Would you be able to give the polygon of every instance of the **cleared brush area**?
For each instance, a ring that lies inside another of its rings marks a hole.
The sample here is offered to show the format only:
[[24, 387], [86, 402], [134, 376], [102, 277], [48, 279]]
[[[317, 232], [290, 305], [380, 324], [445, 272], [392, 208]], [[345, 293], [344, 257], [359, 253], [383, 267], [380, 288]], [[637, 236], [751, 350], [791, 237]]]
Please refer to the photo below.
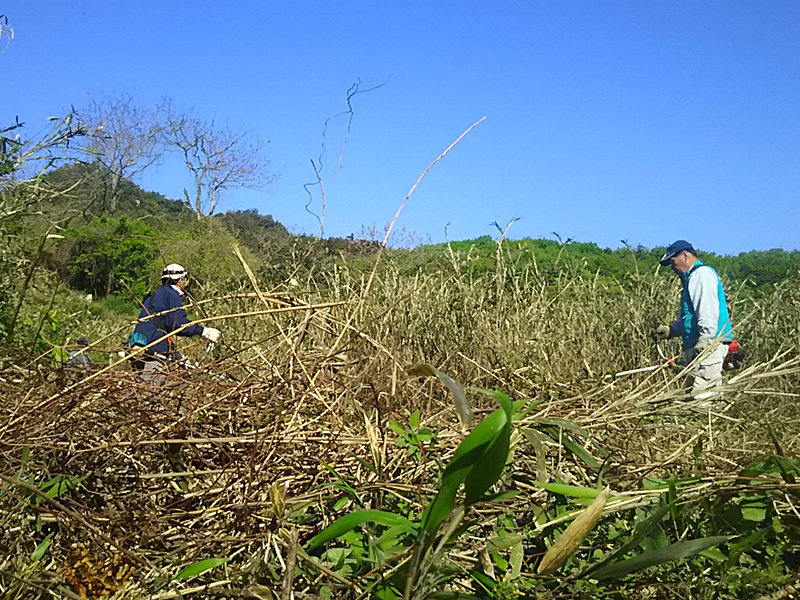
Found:
[[284, 292], [263, 292], [244, 262], [251, 288], [204, 299], [193, 315], [223, 329], [225, 339], [211, 353], [183, 344], [194, 368], [169, 370], [165, 386], [154, 388], [138, 380], [116, 353], [129, 328], [112, 329], [89, 350], [105, 368], [71, 385], [56, 376], [51, 355], [3, 369], [0, 438], [0, 548], [0, 597], [5, 598], [557, 598], [781, 598], [800, 588], [800, 484], [798, 395], [800, 391], [800, 286], [788, 282], [757, 302], [733, 296], [734, 328], [749, 356], [741, 371], [728, 375], [720, 399], [707, 406], [683, 394], [681, 372], [661, 359], [649, 336], [652, 318], [669, 319], [679, 292], [677, 282], [661, 273], [638, 274], [623, 281], [584, 277], [568, 267], [546, 274], [511, 261], [500, 243], [495, 272], [478, 278], [470, 272], [469, 257], [452, 253], [448, 270], [408, 275], [389, 256], [367, 290], [367, 277], [345, 262]]

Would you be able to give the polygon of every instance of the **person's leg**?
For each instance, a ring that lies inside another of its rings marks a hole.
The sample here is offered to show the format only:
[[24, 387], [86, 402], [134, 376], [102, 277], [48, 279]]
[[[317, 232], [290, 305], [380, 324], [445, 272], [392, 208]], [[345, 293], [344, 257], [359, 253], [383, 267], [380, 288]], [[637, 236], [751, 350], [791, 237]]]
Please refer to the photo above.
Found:
[[144, 361], [144, 366], [139, 376], [142, 381], [149, 384], [153, 387], [158, 387], [162, 386], [165, 380], [165, 376], [164, 372], [165, 366], [158, 360]]
[[695, 367], [692, 378], [692, 395], [698, 399], [709, 399], [719, 394], [715, 388], [721, 385], [724, 359], [727, 354], [728, 348], [726, 345], [720, 343], [713, 351], [701, 360], [699, 364]]

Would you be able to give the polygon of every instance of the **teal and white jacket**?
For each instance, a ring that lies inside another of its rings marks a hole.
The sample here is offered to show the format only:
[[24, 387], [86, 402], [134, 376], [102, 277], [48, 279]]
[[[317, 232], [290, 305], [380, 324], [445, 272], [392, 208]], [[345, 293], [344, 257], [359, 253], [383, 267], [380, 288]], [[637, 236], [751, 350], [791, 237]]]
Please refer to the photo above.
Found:
[[716, 271], [698, 259], [688, 272], [680, 274], [683, 285], [678, 319], [670, 325], [670, 337], [682, 337], [684, 351], [692, 350], [700, 337], [712, 339], [718, 338], [722, 341], [731, 341], [733, 337], [731, 324], [722, 283]]

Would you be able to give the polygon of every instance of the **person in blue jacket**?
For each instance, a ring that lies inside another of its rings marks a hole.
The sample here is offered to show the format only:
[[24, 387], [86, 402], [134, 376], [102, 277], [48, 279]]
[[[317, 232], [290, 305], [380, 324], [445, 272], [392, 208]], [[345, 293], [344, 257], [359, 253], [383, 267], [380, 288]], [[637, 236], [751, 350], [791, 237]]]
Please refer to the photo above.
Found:
[[203, 336], [213, 343], [219, 340], [220, 333], [217, 329], [196, 324], [192, 324], [183, 307], [183, 296], [189, 284], [190, 279], [185, 269], [180, 264], [170, 264], [162, 271], [161, 286], [143, 300], [138, 322], [130, 339], [130, 346], [145, 346], [157, 341], [155, 345], [145, 351], [146, 356], [134, 364], [135, 369], [143, 369], [148, 361], [153, 362], [161, 360], [180, 361], [182, 357], [175, 348], [171, 333], [176, 332], [180, 336]]
[[93, 361], [90, 355], [86, 350], [89, 345], [89, 340], [85, 337], [81, 337], [76, 340], [78, 348], [69, 352], [68, 359], [65, 364], [64, 370], [68, 383], [74, 383], [90, 372], [93, 367]]
[[728, 345], [733, 339], [732, 328], [723, 287], [720, 278], [715, 270], [698, 259], [695, 249], [686, 240], [677, 240], [668, 247], [659, 264], [670, 267], [681, 278], [683, 286], [678, 319], [669, 325], [657, 325], [653, 333], [660, 339], [682, 337], [685, 365], [690, 363], [699, 355], [703, 355], [687, 381], [695, 397], [716, 395], [712, 388], [721, 383], [724, 361], [728, 351]]

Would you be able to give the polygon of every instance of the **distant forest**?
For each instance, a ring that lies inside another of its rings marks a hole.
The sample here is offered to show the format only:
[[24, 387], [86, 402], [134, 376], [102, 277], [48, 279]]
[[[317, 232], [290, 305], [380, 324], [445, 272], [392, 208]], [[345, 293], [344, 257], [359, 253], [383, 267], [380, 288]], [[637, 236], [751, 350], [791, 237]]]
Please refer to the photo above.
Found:
[[[117, 199], [112, 208], [104, 201], [112, 175], [100, 164], [83, 164], [60, 167], [45, 177], [52, 188], [70, 191], [36, 207], [27, 219], [29, 229], [40, 234], [56, 219], [65, 240], [45, 253], [44, 265], [56, 272], [69, 287], [102, 297], [115, 293], [141, 295], [153, 284], [153, 276], [174, 246], [183, 248], [194, 272], [216, 278], [225, 276], [217, 263], [230, 262], [230, 246], [235, 243], [250, 252], [260, 276], [278, 280], [290, 271], [289, 263], [305, 253], [310, 271], [336, 260], [347, 260], [352, 268], [370, 268], [365, 258], [379, 249], [377, 239], [331, 238], [315, 241], [310, 236], [294, 236], [270, 216], [251, 210], [229, 211], [199, 218], [190, 202], [165, 198], [161, 194], [146, 191], [126, 179], [118, 183]], [[488, 235], [476, 239], [388, 250], [403, 273], [447, 268], [452, 260], [463, 261], [475, 277], [497, 270], [499, 259], [507, 269], [532, 269], [540, 274], [570, 273], [601, 278], [603, 282], [619, 281], [656, 268], [665, 248], [623, 247], [616, 249], [602, 248], [594, 243], [541, 239], [503, 240], [498, 254], [498, 240]], [[775, 249], [725, 256], [699, 251], [699, 257], [716, 268], [729, 284], [743, 288], [748, 295], [771, 291], [777, 283], [800, 274], [800, 252]], [[187, 251], [192, 242], [206, 251]]]

